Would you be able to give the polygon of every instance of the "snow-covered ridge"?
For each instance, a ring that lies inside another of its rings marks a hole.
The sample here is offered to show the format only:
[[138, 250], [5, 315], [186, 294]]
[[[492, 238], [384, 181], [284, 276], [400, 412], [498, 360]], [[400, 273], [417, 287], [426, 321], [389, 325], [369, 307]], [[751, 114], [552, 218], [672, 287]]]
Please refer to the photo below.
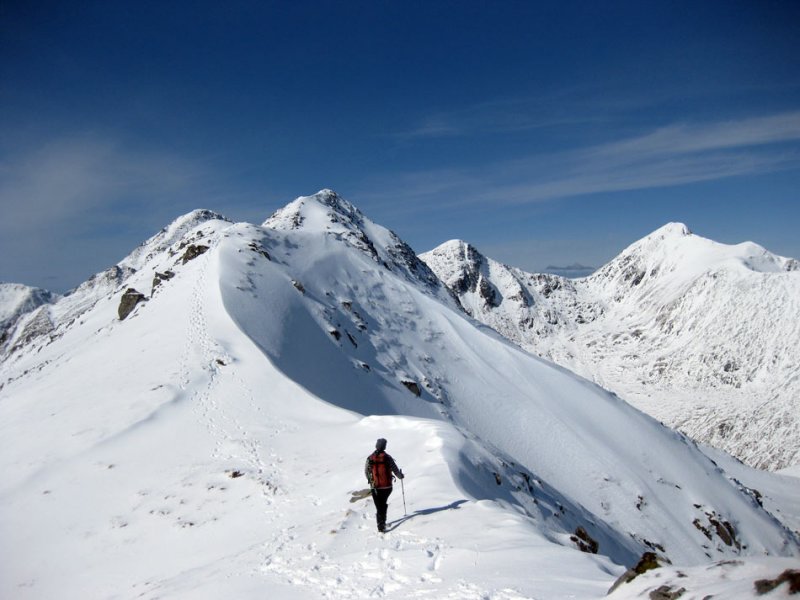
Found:
[[138, 270], [160, 253], [175, 245], [185, 238], [188, 233], [194, 230], [199, 226], [210, 221], [219, 221], [225, 223], [232, 223], [224, 216], [208, 209], [197, 209], [177, 218], [169, 225], [143, 243], [118, 264], [122, 266]]
[[[316, 195], [293, 204], [264, 226], [211, 219], [196, 224], [137, 263], [109, 294], [97, 296], [71, 325], [19, 350], [0, 366], [0, 535], [16, 551], [0, 563], [0, 597], [141, 597], [444, 598], [598, 598], [646, 549], [683, 566], [721, 558], [800, 555], [800, 541], [788, 526], [782, 488], [758, 494], [713, 462], [690, 441], [585, 380], [525, 352], [466, 316], [442, 285], [420, 276], [392, 253], [402, 242], [387, 230]], [[389, 535], [377, 537], [371, 500], [360, 500], [364, 460], [379, 436], [389, 438], [389, 450], [405, 470], [406, 517], [398, 488], [392, 498]], [[130, 286], [148, 295], [123, 321], [116, 313], [122, 292]], [[172, 273], [151, 289], [155, 273]]]
[[[800, 462], [800, 381], [795, 372], [800, 360], [800, 276], [796, 260], [775, 255], [751, 242], [734, 245], [720, 244], [693, 234], [684, 224], [670, 223], [628, 247], [616, 258], [587, 278], [576, 280], [529, 273], [500, 264], [472, 249], [469, 260], [453, 252], [451, 242], [421, 256], [442, 279], [453, 287], [470, 314], [524, 348], [594, 380], [659, 419], [697, 439], [721, 447], [753, 465], [775, 469]], [[480, 285], [464, 289], [457, 284], [466, 274]]]
[[0, 358], [11, 360], [17, 358], [13, 355], [24, 346], [39, 348], [64, 334], [102, 299], [108, 300], [129, 287], [137, 287], [147, 296], [156, 288], [156, 273], [169, 271], [181, 263], [181, 257], [189, 246], [202, 246], [210, 240], [211, 233], [230, 225], [230, 220], [210, 210], [198, 209], [179, 217], [166, 227], [144, 242], [117, 264], [93, 276], [63, 296], [56, 296], [44, 291], [42, 297], [47, 297], [51, 300], [20, 312], [15, 320], [6, 327], [4, 338], [0, 346]]

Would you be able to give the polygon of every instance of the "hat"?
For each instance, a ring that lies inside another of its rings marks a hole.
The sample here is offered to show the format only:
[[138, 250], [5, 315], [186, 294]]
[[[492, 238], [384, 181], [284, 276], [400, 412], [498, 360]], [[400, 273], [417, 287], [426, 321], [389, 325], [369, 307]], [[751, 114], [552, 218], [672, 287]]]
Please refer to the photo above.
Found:
[[377, 450], [381, 451], [385, 450], [385, 449], [387, 445], [387, 440], [383, 438], [379, 438], [376, 443], [376, 446], [375, 446]]

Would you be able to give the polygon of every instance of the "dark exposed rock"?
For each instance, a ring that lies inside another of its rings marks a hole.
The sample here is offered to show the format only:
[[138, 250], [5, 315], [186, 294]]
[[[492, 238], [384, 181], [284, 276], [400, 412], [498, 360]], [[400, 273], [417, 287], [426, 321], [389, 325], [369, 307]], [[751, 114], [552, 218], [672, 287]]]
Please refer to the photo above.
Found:
[[190, 244], [182, 256], [181, 259], [184, 264], [206, 252], [210, 248], [204, 245], [198, 244]]
[[709, 522], [715, 527], [717, 534], [727, 546], [735, 546], [740, 549], [742, 544], [736, 539], [736, 534], [735, 530], [729, 521], [722, 520], [722, 521], [716, 519], [712, 516], [709, 517]]
[[638, 576], [650, 570], [662, 567], [656, 554], [652, 552], [645, 552], [635, 566], [629, 569], [618, 578], [611, 587], [608, 592], [610, 594], [620, 586], [632, 581]]
[[676, 589], [667, 585], [663, 585], [658, 588], [650, 592], [649, 597], [650, 600], [676, 600], [682, 596], [686, 592], [685, 588]]
[[709, 540], [713, 540], [713, 535], [715, 532], [717, 536], [726, 546], [735, 546], [738, 550], [742, 547], [736, 536], [736, 531], [729, 521], [720, 519], [716, 512], [705, 512], [710, 527], [705, 527], [698, 518], [694, 518], [693, 525], [705, 535]]
[[763, 595], [770, 592], [784, 583], [788, 583], [788, 595], [800, 594], [800, 570], [787, 569], [777, 577], [771, 580], [766, 579], [754, 581], [754, 584], [757, 595]]
[[464, 257], [463, 255], [464, 266], [456, 279], [449, 285], [458, 296], [469, 291], [474, 292], [478, 286], [481, 269], [485, 261], [484, 257], [472, 246], [465, 244], [463, 247]]
[[341, 337], [341, 333], [336, 329], [333, 329], [329, 330], [330, 335], [336, 339], [338, 341]]
[[248, 246], [249, 249], [259, 254], [268, 260], [271, 260], [269, 253], [262, 247], [255, 242], [251, 242]]
[[128, 288], [122, 296], [118, 310], [118, 315], [120, 320], [124, 320], [133, 310], [138, 303], [146, 300], [145, 296], [133, 288]]
[[712, 540], [712, 536], [710, 531], [705, 527], [702, 525], [699, 519], [695, 518], [693, 522], [693, 525], [699, 530], [710, 540]]
[[416, 382], [408, 380], [402, 380], [401, 383], [410, 391], [417, 396], [421, 396], [421, 390], [419, 386]]
[[166, 281], [174, 277], [175, 273], [170, 270], [168, 270], [163, 273], [156, 272], [153, 281], [152, 285], [151, 296], [155, 289], [163, 282], [161, 281]]
[[759, 506], [763, 508], [763, 497], [762, 493], [758, 490], [753, 488], [749, 488], [743, 485], [745, 491], [751, 495], [755, 500]]
[[405, 243], [392, 231], [393, 245], [389, 246], [387, 249], [394, 262], [404, 268], [404, 270], [414, 278], [425, 283], [430, 287], [437, 288], [441, 285], [439, 280], [433, 272], [416, 254], [412, 248]]
[[591, 537], [588, 533], [582, 526], [578, 526], [575, 531], [574, 535], [569, 539], [577, 544], [578, 548], [583, 552], [595, 554], [599, 551], [599, 543]]
[[295, 280], [292, 280], [292, 285], [300, 292], [304, 294], [305, 294], [305, 289], [303, 285], [299, 282]]
[[481, 276], [479, 279], [478, 288], [479, 294], [484, 301], [487, 307], [495, 308], [499, 306], [498, 294], [495, 288], [491, 285], [487, 279]]

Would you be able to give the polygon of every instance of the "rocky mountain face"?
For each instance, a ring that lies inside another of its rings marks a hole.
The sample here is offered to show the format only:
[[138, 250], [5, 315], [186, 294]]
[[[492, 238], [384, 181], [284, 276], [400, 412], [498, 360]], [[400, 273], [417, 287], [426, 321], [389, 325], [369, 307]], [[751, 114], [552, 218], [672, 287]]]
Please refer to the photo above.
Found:
[[778, 469], [800, 462], [800, 335], [800, 262], [775, 255], [755, 244], [723, 245], [692, 234], [685, 225], [671, 223], [625, 249], [620, 255], [589, 277], [573, 280], [546, 274], [532, 274], [495, 262], [464, 242], [448, 242], [421, 257], [456, 294], [469, 314], [527, 350], [566, 367], [608, 388], [639, 408], [700, 441], [714, 445], [759, 468]]

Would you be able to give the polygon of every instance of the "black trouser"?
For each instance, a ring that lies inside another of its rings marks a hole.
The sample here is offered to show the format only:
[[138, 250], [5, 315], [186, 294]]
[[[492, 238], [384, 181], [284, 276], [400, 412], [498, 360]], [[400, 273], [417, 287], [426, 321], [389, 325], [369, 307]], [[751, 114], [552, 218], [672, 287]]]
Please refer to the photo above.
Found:
[[392, 493], [392, 487], [387, 488], [372, 489], [372, 496], [376, 507], [376, 511], [377, 526], [379, 531], [384, 531], [385, 529], [387, 514], [387, 503], [389, 495]]

